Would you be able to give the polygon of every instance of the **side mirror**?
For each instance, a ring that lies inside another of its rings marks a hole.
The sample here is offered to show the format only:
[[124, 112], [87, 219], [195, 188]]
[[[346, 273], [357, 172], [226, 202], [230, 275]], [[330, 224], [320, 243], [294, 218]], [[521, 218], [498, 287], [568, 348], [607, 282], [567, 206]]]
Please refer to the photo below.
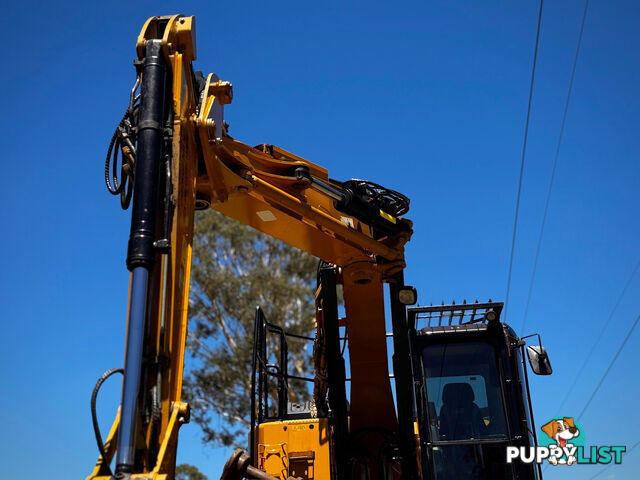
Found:
[[552, 374], [552, 369], [548, 355], [545, 349], [541, 346], [530, 346], [526, 348], [527, 354], [531, 368], [535, 374], [540, 375], [548, 375]]

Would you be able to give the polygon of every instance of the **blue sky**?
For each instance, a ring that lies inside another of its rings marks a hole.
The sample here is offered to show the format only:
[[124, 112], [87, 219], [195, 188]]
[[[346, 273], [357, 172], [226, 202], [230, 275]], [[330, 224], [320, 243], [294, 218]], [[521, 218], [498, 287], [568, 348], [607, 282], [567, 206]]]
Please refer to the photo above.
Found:
[[[130, 217], [104, 189], [102, 172], [107, 143], [125, 107], [134, 75], [135, 38], [147, 16], [180, 12], [197, 15], [198, 68], [234, 83], [234, 102], [225, 111], [233, 136], [249, 144], [274, 143], [328, 168], [333, 179], [366, 178], [403, 192], [411, 198], [415, 233], [407, 249], [407, 281], [418, 287], [420, 302], [504, 299], [538, 2], [453, 2], [276, 3], [69, 2], [62, 4], [9, 1], [5, 3], [5, 39], [0, 154], [5, 160], [0, 182], [5, 201], [0, 216], [5, 232], [1, 239], [0, 290], [4, 310], [0, 340], [0, 392], [5, 401], [0, 417], [0, 479], [85, 478], [97, 457], [90, 420], [89, 397], [98, 374], [122, 363], [128, 274], [124, 262]], [[577, 416], [639, 311], [640, 273], [633, 279], [595, 353], [561, 413], [558, 407], [638, 260], [640, 180], [639, 95], [640, 6], [635, 1], [591, 1], [526, 331], [541, 333], [556, 373], [530, 379], [537, 427], [556, 415]], [[544, 202], [584, 2], [569, 0], [545, 5], [508, 320], [520, 328]], [[589, 445], [633, 444], [639, 440], [637, 363], [640, 333], [635, 332], [581, 422]], [[195, 464], [212, 479], [217, 478], [229, 451], [201, 446], [196, 424], [183, 427], [178, 460]], [[640, 452], [635, 452], [598, 478], [632, 479], [640, 466]], [[119, 381], [111, 382], [100, 399], [99, 412], [106, 429], [118, 403]], [[590, 478], [600, 467], [548, 468], [546, 478]]]

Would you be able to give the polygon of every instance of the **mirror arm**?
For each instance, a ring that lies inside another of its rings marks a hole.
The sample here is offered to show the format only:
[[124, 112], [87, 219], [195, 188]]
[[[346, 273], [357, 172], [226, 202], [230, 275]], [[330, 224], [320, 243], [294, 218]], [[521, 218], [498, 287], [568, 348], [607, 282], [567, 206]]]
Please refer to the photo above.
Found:
[[542, 346], [541, 338], [539, 333], [535, 333], [522, 337], [520, 337], [520, 340], [522, 340], [536, 336], [537, 336], [539, 345], [541, 348]]

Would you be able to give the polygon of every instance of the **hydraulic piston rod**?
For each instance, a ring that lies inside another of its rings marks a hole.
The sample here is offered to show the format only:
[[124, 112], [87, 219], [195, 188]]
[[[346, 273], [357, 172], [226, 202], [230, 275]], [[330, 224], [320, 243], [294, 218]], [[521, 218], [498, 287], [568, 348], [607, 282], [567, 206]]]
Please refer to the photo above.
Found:
[[143, 64], [141, 90], [141, 104], [138, 122], [138, 142], [134, 181], [134, 191], [132, 217], [127, 259], [127, 267], [132, 273], [130, 297], [129, 302], [123, 384], [121, 402], [121, 418], [117, 441], [116, 462], [116, 475], [122, 476], [133, 472], [134, 462], [135, 433], [143, 354], [143, 344], [147, 311], [147, 303], [149, 275], [153, 268], [160, 166], [162, 154], [166, 73], [166, 66], [160, 40], [147, 40]]

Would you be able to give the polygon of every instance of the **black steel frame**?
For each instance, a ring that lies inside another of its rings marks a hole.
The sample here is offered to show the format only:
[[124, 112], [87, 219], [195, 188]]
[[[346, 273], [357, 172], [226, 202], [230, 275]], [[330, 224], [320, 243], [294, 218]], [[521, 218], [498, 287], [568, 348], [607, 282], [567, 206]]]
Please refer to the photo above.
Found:
[[[258, 425], [266, 421], [282, 421], [288, 418], [287, 406], [289, 379], [295, 379], [310, 382], [314, 382], [313, 378], [294, 375], [288, 373], [288, 350], [287, 337], [296, 338], [308, 341], [314, 341], [314, 338], [287, 332], [281, 327], [268, 321], [261, 307], [257, 306], [256, 310], [254, 328], [254, 342], [252, 360], [251, 393], [250, 406], [251, 410], [250, 453], [252, 463], [255, 455], [255, 430]], [[269, 354], [267, 338], [269, 334], [274, 334], [279, 338], [280, 354], [277, 364], [268, 364]], [[269, 415], [269, 377], [277, 378], [277, 416]]]

